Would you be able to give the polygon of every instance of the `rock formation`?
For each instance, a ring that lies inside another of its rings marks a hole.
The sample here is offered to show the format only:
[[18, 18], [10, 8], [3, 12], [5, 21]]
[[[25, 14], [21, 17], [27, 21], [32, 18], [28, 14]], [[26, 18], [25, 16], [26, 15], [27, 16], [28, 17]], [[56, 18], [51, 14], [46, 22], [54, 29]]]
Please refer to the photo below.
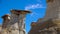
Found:
[[10, 15], [6, 14], [7, 15], [2, 16], [3, 20], [3, 24], [2, 25], [0, 34], [26, 34], [25, 27], [25, 20], [26, 14], [31, 13], [30, 11], [26, 10], [11, 10], [11, 14]]
[[33, 22], [31, 25], [31, 31], [30, 29], [29, 34], [60, 34], [60, 0], [46, 0], [47, 2], [47, 7], [46, 14], [44, 18], [38, 19], [38, 21], [37, 22]]

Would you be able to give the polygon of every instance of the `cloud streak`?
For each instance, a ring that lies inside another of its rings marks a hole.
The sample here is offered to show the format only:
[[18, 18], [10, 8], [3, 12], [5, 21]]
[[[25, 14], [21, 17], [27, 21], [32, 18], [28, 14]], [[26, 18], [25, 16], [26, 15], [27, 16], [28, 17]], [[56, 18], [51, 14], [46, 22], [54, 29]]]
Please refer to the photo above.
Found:
[[41, 4], [32, 4], [34, 5], [29, 5], [25, 7], [25, 10], [33, 9], [42, 8], [47, 8], [45, 7]]
[[[31, 10], [43, 8], [45, 8], [47, 7], [40, 3], [42, 2], [41, 0], [37, 0], [37, 2], [40, 2], [36, 4], [30, 4], [26, 6], [25, 5], [25, 10]], [[39, 14], [35, 12], [32, 12], [31, 15], [32, 17], [36, 16], [37, 16], [38, 18]], [[35, 16], [33, 16], [33, 15], [34, 15]]]

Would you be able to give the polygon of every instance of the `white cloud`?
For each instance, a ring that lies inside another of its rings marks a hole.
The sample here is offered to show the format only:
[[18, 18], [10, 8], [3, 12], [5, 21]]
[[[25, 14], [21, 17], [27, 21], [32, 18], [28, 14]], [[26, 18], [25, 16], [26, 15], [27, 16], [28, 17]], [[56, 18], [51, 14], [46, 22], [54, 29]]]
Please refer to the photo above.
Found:
[[46, 8], [41, 4], [32, 4], [34, 5], [29, 5], [25, 7], [25, 10], [33, 9], [40, 8]]
[[[30, 4], [26, 6], [25, 5], [25, 10], [37, 9], [40, 8], [38, 9], [42, 8], [46, 8], [47, 7], [43, 6], [44, 5], [40, 3], [42, 2], [41, 0], [37, 0], [37, 2], [40, 2], [36, 4]], [[38, 16], [39, 14], [35, 12], [33, 12], [32, 11], [31, 16], [34, 17], [33, 15]]]
[[34, 12], [30, 14], [32, 15], [30, 16], [37, 15], [35, 16], [40, 15], [38, 13]]
[[33, 18], [36, 17], [36, 18], [41, 14], [35, 13], [37, 12], [33, 12], [29, 15]]

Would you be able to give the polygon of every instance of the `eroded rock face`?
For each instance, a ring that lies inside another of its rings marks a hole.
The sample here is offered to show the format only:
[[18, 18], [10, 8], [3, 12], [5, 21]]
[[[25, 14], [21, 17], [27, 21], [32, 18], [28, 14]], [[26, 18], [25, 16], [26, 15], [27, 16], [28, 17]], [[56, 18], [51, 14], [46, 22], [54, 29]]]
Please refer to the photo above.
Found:
[[55, 20], [56, 21], [50, 20], [45, 20], [47, 21], [43, 21], [39, 23], [37, 22], [35, 23], [35, 27], [33, 24], [29, 33], [30, 34], [60, 34], [60, 25], [56, 23], [59, 21]]
[[[37, 19], [39, 20], [35, 23], [34, 22], [35, 26], [31, 26], [31, 30], [30, 30], [29, 34], [60, 34], [60, 0], [46, 0], [47, 2], [47, 8], [45, 17], [41, 19]], [[50, 20], [51, 19], [53, 20]], [[46, 23], [46, 21], [47, 21], [47, 22]], [[53, 24], [54, 24], [54, 25], [53, 26]]]
[[1, 32], [2, 26], [0, 24], [0, 34], [1, 34]]
[[60, 18], [59, 14], [60, 16], [60, 0], [51, 0], [54, 2], [51, 2], [47, 3], [47, 7], [46, 14], [44, 18], [47, 19], [51, 18], [58, 19]]

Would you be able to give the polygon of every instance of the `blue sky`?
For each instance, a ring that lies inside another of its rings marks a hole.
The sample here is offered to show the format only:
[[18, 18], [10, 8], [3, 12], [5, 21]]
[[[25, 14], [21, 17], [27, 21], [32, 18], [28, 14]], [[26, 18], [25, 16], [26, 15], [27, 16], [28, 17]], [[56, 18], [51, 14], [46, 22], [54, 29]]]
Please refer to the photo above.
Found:
[[28, 33], [31, 27], [30, 26], [31, 22], [36, 22], [39, 18], [43, 18], [45, 14], [46, 8], [46, 0], [0, 0], [0, 24], [2, 24], [2, 20], [3, 21], [1, 17], [6, 14], [10, 14], [10, 10], [13, 9], [25, 10], [29, 10], [33, 13], [27, 15], [26, 18], [26, 30]]

